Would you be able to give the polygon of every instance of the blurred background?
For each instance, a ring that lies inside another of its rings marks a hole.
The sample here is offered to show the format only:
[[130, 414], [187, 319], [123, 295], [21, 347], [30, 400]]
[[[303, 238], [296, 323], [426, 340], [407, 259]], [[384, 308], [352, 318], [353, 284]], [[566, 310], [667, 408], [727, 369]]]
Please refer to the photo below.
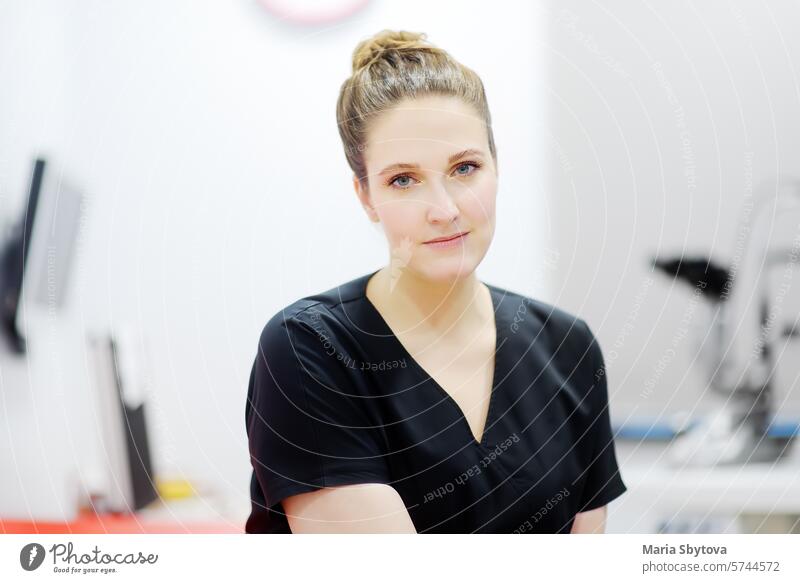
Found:
[[483, 280], [557, 305], [586, 319], [604, 349], [618, 461], [629, 491], [610, 505], [607, 532], [800, 532], [800, 451], [794, 444], [800, 417], [797, 262], [800, 258], [800, 5], [789, 0], [684, 2], [578, 1], [507, 2], [335, 1], [110, 1], [3, 0], [0, 4], [0, 283], [3, 343], [0, 354], [0, 521], [4, 532], [242, 532], [249, 509], [249, 457], [244, 422], [245, 393], [260, 331], [270, 316], [296, 299], [337, 285], [386, 264], [386, 243], [358, 205], [336, 127], [335, 103], [357, 42], [385, 28], [419, 31], [482, 76], [492, 111], [500, 174], [496, 239], [478, 272]]

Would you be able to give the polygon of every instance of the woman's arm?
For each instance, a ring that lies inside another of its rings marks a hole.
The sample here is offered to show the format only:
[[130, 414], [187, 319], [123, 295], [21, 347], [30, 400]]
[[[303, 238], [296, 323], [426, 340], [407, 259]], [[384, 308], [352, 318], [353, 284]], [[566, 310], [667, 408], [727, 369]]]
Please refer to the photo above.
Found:
[[605, 523], [607, 515], [607, 506], [603, 506], [598, 508], [584, 512], [576, 514], [570, 534], [603, 534], [605, 531]]
[[288, 497], [282, 501], [288, 522], [293, 533], [417, 533], [398, 491], [386, 484], [358, 484], [354, 485], [324, 488]]

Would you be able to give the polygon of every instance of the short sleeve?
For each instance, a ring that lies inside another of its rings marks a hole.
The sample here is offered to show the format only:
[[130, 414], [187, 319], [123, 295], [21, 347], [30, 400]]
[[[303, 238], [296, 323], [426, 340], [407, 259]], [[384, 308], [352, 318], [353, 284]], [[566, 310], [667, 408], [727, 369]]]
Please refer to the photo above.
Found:
[[277, 313], [264, 327], [250, 377], [246, 413], [247, 434], [253, 474], [251, 479], [252, 511], [246, 528], [247, 532], [264, 532], [275, 519], [270, 513], [284, 511], [276, 505], [289, 496], [325, 487], [361, 483], [390, 483], [381, 428], [374, 412], [375, 400], [364, 394], [363, 379], [356, 378], [359, 372], [348, 368], [336, 355], [345, 340], [328, 313], [305, 310], [302, 318], [296, 314], [290, 318]]
[[610, 421], [607, 377], [602, 350], [588, 325], [584, 322], [590, 340], [589, 349], [591, 368], [589, 380], [594, 413], [589, 421], [588, 438], [586, 442], [591, 449], [578, 511], [583, 512], [604, 506], [624, 493], [627, 489], [621, 477], [616, 457]]

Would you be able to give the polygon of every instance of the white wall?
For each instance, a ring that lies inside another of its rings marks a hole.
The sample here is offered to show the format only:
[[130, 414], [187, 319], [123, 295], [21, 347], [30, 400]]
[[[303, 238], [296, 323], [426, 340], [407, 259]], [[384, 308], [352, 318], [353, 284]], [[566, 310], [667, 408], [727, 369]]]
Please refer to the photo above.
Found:
[[[702, 330], [706, 304], [692, 301], [692, 291], [649, 271], [648, 261], [653, 255], [709, 255], [726, 264], [736, 259], [736, 224], [743, 205], [758, 194], [761, 184], [779, 175], [800, 178], [800, 39], [796, 33], [800, 5], [791, 1], [630, 2], [548, 1], [545, 19], [549, 39], [535, 48], [545, 54], [549, 71], [547, 93], [549, 191], [555, 206], [559, 246], [570, 261], [559, 264], [557, 302], [586, 315], [606, 353], [615, 416], [622, 420], [632, 413], [657, 415], [696, 407], [699, 412], [716, 406], [705, 389], [694, 343], [694, 326]], [[800, 393], [797, 389], [799, 342], [782, 353], [778, 376], [778, 398], [787, 414], [800, 415]], [[787, 217], [783, 226], [768, 215], [758, 230], [787, 247], [798, 233], [800, 216]], [[796, 283], [784, 306], [784, 318], [791, 321], [800, 314]], [[758, 275], [758, 268], [740, 274], [747, 282]], [[775, 293], [782, 280], [778, 271], [772, 285]], [[756, 322], [754, 313], [741, 323]]]
[[[85, 422], [67, 415], [71, 408], [85, 402], [78, 389], [78, 352], [71, 350], [70, 326], [61, 318], [40, 321], [40, 335], [30, 344], [27, 359], [19, 359], [0, 349], [0, 505], [3, 517], [36, 515], [46, 518], [69, 517], [78, 495], [76, 468], [88, 460], [83, 446]], [[6, 2], [0, 5], [0, 175], [0, 219], [5, 227], [21, 215], [35, 155], [58, 156], [67, 149], [64, 132], [69, 106], [68, 83], [65, 59], [70, 37], [65, 26], [68, 9], [61, 2]]]
[[[57, 0], [15, 1], [0, 5], [3, 30], [0, 58], [0, 186], [4, 213], [14, 217], [21, 203], [31, 155], [44, 145], [63, 169], [87, 188], [90, 218], [82, 248], [84, 253], [74, 291], [75, 316], [86, 333], [128, 323], [138, 328], [154, 361], [150, 389], [156, 463], [163, 476], [181, 474], [225, 492], [247, 509], [250, 466], [243, 420], [246, 385], [261, 328], [269, 317], [296, 298], [327, 289], [385, 263], [385, 241], [366, 219], [353, 193], [335, 122], [335, 103], [340, 84], [349, 75], [351, 51], [360, 39], [386, 27], [420, 30], [483, 76], [492, 109], [501, 172], [497, 235], [480, 273], [485, 280], [532, 295], [550, 296], [549, 243], [541, 142], [543, 71], [539, 17], [526, 2], [490, 6], [482, 2], [374, 2], [352, 19], [327, 27], [307, 29], [278, 22], [252, 0], [155, 2], [90, 1], [66, 8]], [[86, 378], [77, 378], [68, 419], [76, 450], [91, 452], [96, 449], [84, 409]], [[8, 415], [42, 414], [10, 409]], [[76, 464], [92, 457], [81, 453]]]

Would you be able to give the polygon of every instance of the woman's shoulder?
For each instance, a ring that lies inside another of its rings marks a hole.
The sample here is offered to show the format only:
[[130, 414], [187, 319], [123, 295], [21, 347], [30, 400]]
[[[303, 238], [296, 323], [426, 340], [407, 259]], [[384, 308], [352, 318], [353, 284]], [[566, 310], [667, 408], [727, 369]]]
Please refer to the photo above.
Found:
[[514, 291], [486, 283], [496, 298], [497, 309], [507, 321], [507, 325], [512, 333], [518, 333], [521, 329], [539, 333], [544, 331], [545, 335], [563, 338], [567, 337], [584, 345], [593, 340], [593, 334], [586, 321], [575, 313], [549, 302]]
[[343, 328], [341, 314], [343, 305], [363, 298], [362, 288], [366, 280], [371, 274], [367, 274], [319, 292], [304, 296], [279, 309], [268, 318], [261, 331], [261, 341], [293, 340], [305, 331], [307, 337], [323, 334], [332, 334]]
[[489, 287], [502, 299], [498, 313], [506, 331], [504, 335], [506, 340], [511, 340], [510, 350], [527, 355], [530, 347], [535, 346], [541, 361], [545, 361], [550, 374], [559, 375], [558, 387], [572, 386], [573, 390], [563, 392], [577, 403], [583, 402], [587, 391], [591, 393], [590, 418], [608, 402], [603, 355], [594, 333], [586, 321], [575, 313], [546, 301], [493, 286]]

